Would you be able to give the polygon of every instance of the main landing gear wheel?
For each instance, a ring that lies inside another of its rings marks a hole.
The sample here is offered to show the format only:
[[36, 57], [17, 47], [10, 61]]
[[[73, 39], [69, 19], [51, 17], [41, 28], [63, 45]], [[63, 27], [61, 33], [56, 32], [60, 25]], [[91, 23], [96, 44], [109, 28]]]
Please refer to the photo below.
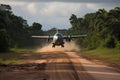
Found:
[[55, 48], [55, 45], [53, 43], [52, 48]]
[[61, 47], [64, 47], [64, 45], [61, 45]]

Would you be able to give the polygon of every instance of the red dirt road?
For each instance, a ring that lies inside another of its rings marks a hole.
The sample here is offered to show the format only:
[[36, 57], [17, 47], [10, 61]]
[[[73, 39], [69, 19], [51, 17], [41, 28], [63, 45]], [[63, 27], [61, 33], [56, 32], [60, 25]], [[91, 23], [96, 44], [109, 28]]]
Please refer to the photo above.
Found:
[[83, 59], [80, 55], [78, 56], [76, 52], [43, 52], [45, 53], [25, 54], [23, 55], [19, 58], [24, 59], [22, 63], [11, 65], [7, 65], [1, 64], [0, 67], [0, 80], [120, 80], [120, 74], [116, 69], [103, 65], [94, 63], [94, 62], [89, 61], [84, 58]]

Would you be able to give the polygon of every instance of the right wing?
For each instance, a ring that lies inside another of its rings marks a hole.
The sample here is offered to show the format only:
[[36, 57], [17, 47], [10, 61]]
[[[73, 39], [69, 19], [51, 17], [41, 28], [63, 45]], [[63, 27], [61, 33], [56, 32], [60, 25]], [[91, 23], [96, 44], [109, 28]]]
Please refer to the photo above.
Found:
[[88, 36], [86, 35], [70, 35], [68, 36], [64, 36], [64, 39], [71, 38], [80, 38]]
[[36, 38], [43, 39], [53, 39], [53, 36], [32, 36], [32, 38]]

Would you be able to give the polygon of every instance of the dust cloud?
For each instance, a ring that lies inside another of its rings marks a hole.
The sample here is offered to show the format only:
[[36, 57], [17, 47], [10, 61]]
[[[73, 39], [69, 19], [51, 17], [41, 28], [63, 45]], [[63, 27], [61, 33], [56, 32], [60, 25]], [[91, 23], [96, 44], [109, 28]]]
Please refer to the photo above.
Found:
[[70, 42], [65, 42], [64, 47], [59, 46], [55, 46], [55, 48], [52, 48], [52, 43], [45, 45], [41, 48], [39, 48], [35, 51], [38, 52], [50, 52], [59, 51], [63, 52], [70, 51], [80, 51], [79, 47], [75, 44], [76, 43], [72, 41]]

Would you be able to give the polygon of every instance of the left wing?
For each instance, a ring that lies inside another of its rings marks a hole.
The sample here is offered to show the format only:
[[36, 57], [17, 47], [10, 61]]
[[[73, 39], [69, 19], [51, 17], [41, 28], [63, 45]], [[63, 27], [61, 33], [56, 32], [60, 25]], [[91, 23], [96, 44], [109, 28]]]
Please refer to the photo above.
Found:
[[54, 37], [52, 36], [32, 36], [32, 38], [36, 38], [45, 39], [52, 39]]

